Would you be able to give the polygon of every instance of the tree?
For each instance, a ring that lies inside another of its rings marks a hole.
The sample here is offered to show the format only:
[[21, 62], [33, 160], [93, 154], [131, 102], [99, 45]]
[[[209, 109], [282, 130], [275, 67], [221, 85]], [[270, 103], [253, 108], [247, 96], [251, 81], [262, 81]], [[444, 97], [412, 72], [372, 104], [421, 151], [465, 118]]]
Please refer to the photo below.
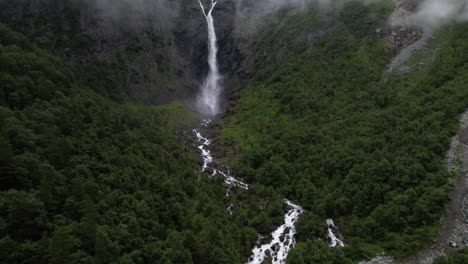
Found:
[[63, 226], [54, 231], [49, 243], [48, 256], [49, 254], [49, 264], [57, 264], [68, 263], [72, 264], [79, 262], [73, 254], [76, 251], [77, 239], [73, 234], [73, 226]]
[[97, 228], [95, 244], [94, 252], [95, 260], [96, 264], [103, 264], [110, 263], [113, 258], [114, 255], [111, 248], [111, 242], [105, 232], [102, 228]]

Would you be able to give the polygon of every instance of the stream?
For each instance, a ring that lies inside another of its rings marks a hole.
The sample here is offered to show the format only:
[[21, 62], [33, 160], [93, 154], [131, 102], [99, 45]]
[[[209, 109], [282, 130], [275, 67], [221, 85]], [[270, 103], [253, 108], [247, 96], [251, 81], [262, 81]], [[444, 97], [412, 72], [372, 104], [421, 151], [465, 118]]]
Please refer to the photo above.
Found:
[[[247, 264], [260, 264], [267, 259], [271, 259], [271, 264], [284, 264], [290, 251], [296, 244], [295, 236], [296, 232], [296, 224], [300, 217], [305, 211], [302, 207], [286, 199], [283, 199], [287, 207], [287, 211], [284, 217], [284, 223], [271, 233], [267, 243], [263, 244], [259, 243], [253, 248], [251, 257], [248, 260]], [[227, 167], [221, 164], [212, 156], [212, 152], [209, 148], [213, 141], [202, 134], [202, 130], [209, 129], [209, 124], [213, 121], [210, 119], [206, 119], [201, 122], [201, 128], [193, 129], [193, 133], [196, 137], [197, 142], [196, 146], [200, 151], [203, 162], [201, 169], [202, 172], [208, 172], [211, 178], [219, 176], [223, 177], [226, 188], [226, 196], [229, 196], [232, 188], [249, 189], [249, 185], [241, 180], [236, 178], [232, 175]], [[345, 246], [342, 235], [332, 219], [326, 219], [328, 242], [329, 247], [341, 247]], [[232, 202], [226, 209], [231, 216], [234, 210], [234, 205]]]
[[[302, 207], [286, 199], [284, 199], [288, 209], [284, 217], [284, 223], [271, 233], [269, 243], [259, 244], [252, 250], [252, 254], [247, 263], [250, 264], [260, 264], [265, 260], [270, 258], [273, 264], [284, 264], [291, 249], [295, 246], [296, 242], [295, 238], [296, 230], [295, 225], [304, 211]], [[209, 147], [213, 141], [203, 135], [201, 129], [194, 129], [193, 132], [197, 139], [197, 147], [200, 151], [203, 162], [201, 171], [206, 172], [210, 171], [210, 177], [222, 176], [227, 187], [226, 194], [228, 197], [232, 188], [240, 188], [246, 190], [250, 189], [248, 184], [232, 176], [228, 168], [218, 163], [213, 157]], [[201, 128], [208, 129], [208, 125], [213, 121], [210, 119], [206, 119], [201, 122]], [[227, 209], [228, 213], [232, 216], [234, 208], [232, 202]]]
[[[272, 264], [284, 264], [290, 251], [296, 244], [295, 236], [296, 232], [296, 224], [300, 217], [305, 212], [302, 207], [286, 199], [284, 199], [287, 208], [287, 212], [284, 216], [284, 223], [271, 233], [268, 240], [259, 239], [258, 243], [252, 250], [252, 255], [248, 260], [247, 264], [261, 264], [266, 260], [270, 259]], [[202, 12], [207, 24], [208, 38], [208, 73], [201, 87], [198, 95], [196, 104], [199, 112], [204, 115], [213, 117], [219, 114], [221, 110], [219, 102], [222, 90], [220, 83], [222, 77], [219, 71], [217, 56], [218, 50], [216, 33], [214, 19], [212, 15], [218, 1], [213, 0], [207, 1], [211, 6], [207, 9], [204, 7], [202, 0], [198, 0]], [[204, 130], [208, 129], [212, 119], [208, 118], [201, 121], [199, 128], [193, 129], [193, 133], [196, 137], [196, 146], [200, 151], [203, 163], [200, 171], [208, 173], [212, 177], [223, 177], [226, 187], [226, 196], [229, 196], [233, 188], [249, 189], [249, 185], [241, 180], [234, 177], [230, 172], [228, 167], [216, 161], [213, 157], [210, 148], [213, 140], [202, 134]], [[334, 223], [330, 218], [327, 222], [327, 230], [330, 247], [339, 247], [344, 245], [341, 239], [342, 237]], [[230, 216], [234, 214], [234, 203], [231, 203], [226, 209]], [[260, 241], [269, 241], [262, 245]]]

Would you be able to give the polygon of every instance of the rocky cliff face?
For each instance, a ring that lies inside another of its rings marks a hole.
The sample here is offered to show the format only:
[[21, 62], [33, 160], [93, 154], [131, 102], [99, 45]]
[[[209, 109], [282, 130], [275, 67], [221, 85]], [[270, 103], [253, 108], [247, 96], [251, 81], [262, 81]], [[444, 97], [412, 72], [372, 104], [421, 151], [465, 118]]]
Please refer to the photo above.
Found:
[[[206, 23], [196, 0], [182, 0], [168, 6], [151, 6], [150, 1], [137, 1], [139, 6], [123, 0], [116, 1], [106, 5], [106, 1], [72, 0], [57, 1], [53, 0], [0, 0], [0, 19], [14, 29], [27, 35], [40, 46], [51, 50], [68, 61], [79, 72], [88, 72], [104, 71], [109, 74], [110, 84], [102, 84], [104, 92], [115, 95], [122, 100], [139, 102], [147, 104], [161, 104], [177, 99], [188, 101], [194, 97], [207, 71], [206, 59], [207, 51], [207, 40]], [[216, 24], [219, 37], [221, 70], [225, 77], [224, 82], [229, 90], [238, 83], [232, 73], [233, 61], [237, 51], [232, 35], [235, 15], [233, 1], [223, 1], [218, 4], [215, 14]], [[93, 78], [86, 77], [91, 86], [96, 85]], [[119, 87], [105, 87], [114, 85]]]
[[[207, 73], [207, 32], [206, 23], [197, 0], [165, 1], [139, 0], [135, 1], [123, 0], [0, 0], [0, 20], [14, 29], [25, 34], [41, 47], [51, 50], [56, 54], [64, 58], [79, 72], [92, 88], [119, 101], [129, 101], [147, 104], [161, 104], [176, 100], [182, 100], [190, 104], [195, 96]], [[271, 48], [260, 50], [258, 39], [253, 37], [255, 18], [264, 16], [255, 1], [247, 0], [240, 1], [224, 0], [219, 1], [213, 14], [218, 37], [220, 70], [223, 76], [224, 98], [242, 86], [242, 81], [264, 64], [287, 56], [284, 40], [272, 39]], [[203, 0], [207, 6], [209, 0]]]

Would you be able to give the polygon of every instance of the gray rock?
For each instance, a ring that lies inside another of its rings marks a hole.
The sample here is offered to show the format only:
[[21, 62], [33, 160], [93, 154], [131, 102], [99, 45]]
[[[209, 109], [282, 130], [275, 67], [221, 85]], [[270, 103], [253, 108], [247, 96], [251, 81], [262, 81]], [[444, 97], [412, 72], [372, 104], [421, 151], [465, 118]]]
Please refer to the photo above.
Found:
[[360, 264], [392, 264], [396, 263], [396, 260], [392, 257], [379, 257], [369, 261], [364, 261], [358, 263]]

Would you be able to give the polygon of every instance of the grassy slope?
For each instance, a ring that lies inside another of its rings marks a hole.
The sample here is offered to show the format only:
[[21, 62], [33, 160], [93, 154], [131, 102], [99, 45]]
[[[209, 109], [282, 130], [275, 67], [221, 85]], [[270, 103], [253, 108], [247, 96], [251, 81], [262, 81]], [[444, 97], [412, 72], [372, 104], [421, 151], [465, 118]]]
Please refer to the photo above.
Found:
[[[347, 259], [360, 259], [380, 254], [404, 255], [430, 240], [437, 228], [438, 221], [450, 189], [447, 180], [449, 176], [441, 162], [451, 136], [457, 131], [458, 114], [466, 107], [468, 73], [467, 64], [466, 25], [451, 26], [441, 31], [438, 36], [441, 49], [436, 59], [420, 72], [415, 72], [405, 77], [393, 76], [385, 85], [380, 82], [381, 73], [391, 54], [383, 36], [374, 32], [386, 22], [381, 18], [390, 8], [376, 5], [368, 7], [350, 4], [342, 12], [333, 14], [325, 22], [328, 26], [328, 32], [319, 36], [310, 47], [299, 46], [293, 55], [276, 65], [271, 65], [260, 71], [249, 81], [248, 87], [239, 93], [240, 99], [233, 103], [229, 111], [233, 113], [221, 120], [220, 140], [233, 143], [230, 162], [234, 165], [237, 175], [257, 184], [272, 186], [284, 195], [296, 199], [320, 218], [327, 216], [338, 218], [350, 246], [342, 250], [332, 250], [334, 255], [343, 251]], [[291, 256], [291, 263], [307, 263], [311, 261], [343, 261], [327, 255], [328, 250], [313, 238], [322, 232], [311, 227], [317, 220], [310, 215], [302, 220], [302, 241]], [[314, 11], [289, 18], [283, 25], [300, 21], [302, 26], [314, 28], [317, 22], [310, 23]], [[286, 25], [277, 36], [289, 36], [290, 30]]]

